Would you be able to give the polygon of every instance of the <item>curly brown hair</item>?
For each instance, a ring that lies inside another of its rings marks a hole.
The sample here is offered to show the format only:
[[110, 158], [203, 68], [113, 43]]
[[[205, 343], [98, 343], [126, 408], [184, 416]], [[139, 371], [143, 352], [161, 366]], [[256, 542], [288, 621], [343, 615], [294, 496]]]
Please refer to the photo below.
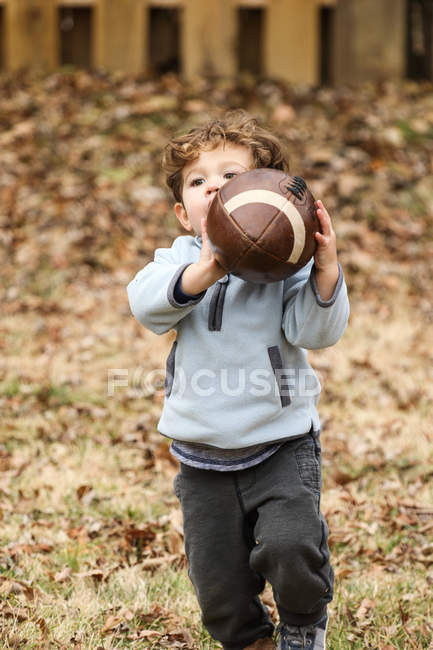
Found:
[[227, 142], [248, 147], [252, 150], [255, 168], [264, 167], [278, 169], [289, 172], [289, 163], [279, 139], [268, 130], [258, 124], [258, 120], [241, 109], [226, 112], [222, 119], [213, 119], [203, 126], [193, 128], [185, 134], [172, 138], [164, 149], [162, 159], [162, 168], [166, 176], [166, 183], [173, 193], [176, 202], [182, 202], [183, 180], [182, 172], [185, 165], [199, 157], [201, 151], [214, 149], [222, 142]]

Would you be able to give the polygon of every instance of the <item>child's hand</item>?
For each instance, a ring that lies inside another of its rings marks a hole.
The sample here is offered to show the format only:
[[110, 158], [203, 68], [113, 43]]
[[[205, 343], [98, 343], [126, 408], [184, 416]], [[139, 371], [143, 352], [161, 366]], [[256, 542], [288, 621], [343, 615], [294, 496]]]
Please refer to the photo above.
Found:
[[333, 295], [339, 276], [339, 270], [337, 260], [336, 236], [332, 226], [330, 217], [321, 200], [319, 200], [315, 202], [316, 208], [316, 212], [321, 228], [321, 232], [316, 232], [315, 237], [318, 245], [314, 256], [315, 266], [315, 274], [317, 286], [320, 296], [323, 301], [329, 300]]
[[203, 217], [201, 220], [202, 238], [202, 246], [199, 261], [198, 263], [203, 270], [203, 272], [215, 278], [214, 282], [224, 276], [226, 272], [221, 265], [217, 262], [210, 244], [207, 232], [207, 217]]
[[217, 261], [215, 257], [208, 238], [206, 224], [206, 217], [201, 218], [202, 238], [202, 246], [199, 261], [187, 267], [182, 275], [181, 288], [184, 293], [195, 295], [212, 286], [215, 282], [226, 274], [225, 270]]
[[337, 257], [336, 236], [332, 226], [330, 217], [321, 200], [315, 202], [316, 208], [316, 212], [321, 228], [321, 232], [316, 232], [315, 237], [318, 244], [314, 258], [315, 260], [315, 266], [317, 271], [324, 271], [336, 266], [337, 264]]

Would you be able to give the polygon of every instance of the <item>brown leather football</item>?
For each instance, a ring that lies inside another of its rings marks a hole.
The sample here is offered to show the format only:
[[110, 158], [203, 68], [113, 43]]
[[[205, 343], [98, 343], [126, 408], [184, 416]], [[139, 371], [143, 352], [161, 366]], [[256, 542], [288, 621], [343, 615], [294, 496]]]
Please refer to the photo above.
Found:
[[321, 229], [316, 215], [315, 200], [302, 178], [289, 175], [283, 171], [267, 168], [259, 168], [241, 174], [224, 184], [217, 193], [209, 209], [207, 220], [207, 230], [210, 242], [216, 258], [225, 270], [245, 280], [257, 283], [266, 283], [282, 280], [294, 274], [310, 260], [316, 249], [315, 232]]

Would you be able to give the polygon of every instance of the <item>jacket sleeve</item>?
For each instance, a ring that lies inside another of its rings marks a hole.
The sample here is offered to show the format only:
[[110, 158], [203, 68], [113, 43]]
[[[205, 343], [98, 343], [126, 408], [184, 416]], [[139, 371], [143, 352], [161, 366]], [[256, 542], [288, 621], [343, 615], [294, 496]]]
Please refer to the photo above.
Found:
[[172, 248], [160, 248], [155, 251], [154, 260], [137, 273], [133, 280], [126, 286], [131, 310], [136, 319], [145, 327], [157, 334], [163, 334], [171, 329], [192, 310], [194, 306], [200, 302], [205, 295], [206, 290], [192, 297], [186, 302], [179, 303], [174, 296], [174, 289], [177, 281], [185, 269], [191, 262], [182, 263], [177, 261]]
[[341, 266], [339, 264], [339, 275], [334, 292], [329, 300], [323, 301], [320, 296], [316, 282], [314, 265], [312, 261], [293, 276], [285, 281], [282, 326], [287, 341], [294, 346], [310, 349], [319, 349], [334, 345], [342, 336], [346, 328], [349, 316], [349, 304], [346, 286]]

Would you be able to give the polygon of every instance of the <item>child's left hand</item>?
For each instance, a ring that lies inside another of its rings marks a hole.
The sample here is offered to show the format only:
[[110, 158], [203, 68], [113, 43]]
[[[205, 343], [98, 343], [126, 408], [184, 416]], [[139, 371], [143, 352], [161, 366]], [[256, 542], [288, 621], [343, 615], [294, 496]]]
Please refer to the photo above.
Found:
[[316, 232], [315, 237], [318, 245], [314, 257], [316, 270], [320, 272], [326, 271], [336, 267], [337, 263], [337, 256], [336, 237], [329, 214], [320, 200], [315, 201], [316, 211], [320, 226], [322, 232]]

